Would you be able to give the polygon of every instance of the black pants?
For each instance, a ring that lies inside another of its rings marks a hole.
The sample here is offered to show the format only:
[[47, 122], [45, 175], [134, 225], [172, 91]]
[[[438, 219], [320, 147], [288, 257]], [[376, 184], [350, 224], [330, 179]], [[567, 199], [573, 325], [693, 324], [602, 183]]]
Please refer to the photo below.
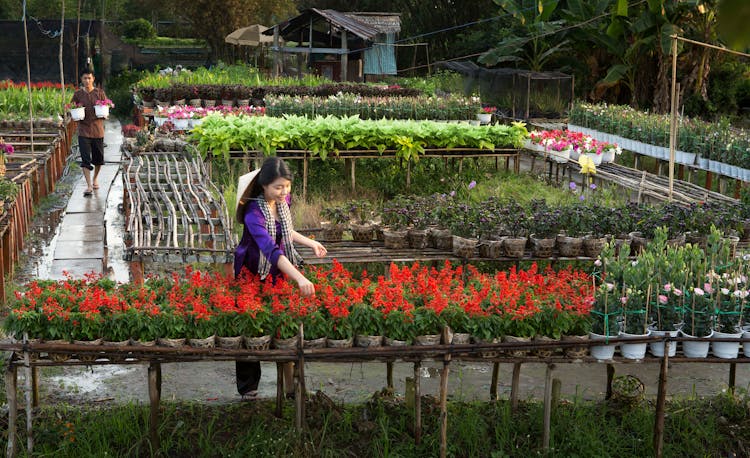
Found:
[[261, 367], [260, 362], [244, 361], [236, 361], [236, 379], [237, 389], [240, 395], [243, 395], [251, 391], [257, 390], [261, 376]]
[[81, 159], [81, 167], [86, 169], [93, 170], [95, 166], [100, 166], [104, 164], [104, 158], [103, 154], [104, 150], [103, 142], [104, 138], [93, 138], [78, 136], [79, 143], [79, 147]]

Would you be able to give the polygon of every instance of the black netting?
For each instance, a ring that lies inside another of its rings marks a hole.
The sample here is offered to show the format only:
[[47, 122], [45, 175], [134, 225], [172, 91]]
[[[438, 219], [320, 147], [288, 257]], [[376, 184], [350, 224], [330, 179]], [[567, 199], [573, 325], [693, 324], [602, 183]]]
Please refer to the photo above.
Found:
[[546, 118], [557, 119], [567, 117], [573, 98], [573, 76], [558, 72], [533, 72], [525, 70], [507, 69], [484, 69], [471, 62], [443, 62], [436, 65], [462, 74], [465, 78], [467, 95], [478, 90], [481, 95], [482, 102], [496, 106], [500, 115], [516, 119]]

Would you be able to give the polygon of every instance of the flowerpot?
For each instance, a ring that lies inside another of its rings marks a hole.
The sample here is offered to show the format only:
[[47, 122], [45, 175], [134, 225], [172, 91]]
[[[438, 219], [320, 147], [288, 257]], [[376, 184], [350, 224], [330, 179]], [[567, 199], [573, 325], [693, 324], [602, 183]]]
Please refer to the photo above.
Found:
[[709, 168], [709, 160], [706, 158], [698, 156], [697, 161], [699, 169], [700, 168], [704, 170], [708, 170]]
[[294, 336], [294, 337], [282, 339], [273, 337], [272, 342], [273, 348], [278, 349], [287, 350], [296, 349], [298, 345], [299, 336]]
[[189, 119], [185, 119], [179, 118], [181, 119], [171, 119], [171, 120], [174, 125], [174, 130], [180, 131], [184, 131], [189, 129], [189, 125], [190, 121]]
[[525, 253], [525, 248], [527, 240], [525, 237], [506, 237], [503, 241], [503, 248], [505, 253], [507, 257], [516, 258], [522, 258]]
[[85, 109], [84, 107], [80, 107], [78, 108], [74, 108], [70, 109], [70, 115], [72, 120], [75, 121], [80, 121], [84, 119], [85, 117]]
[[[72, 354], [68, 352], [48, 352], [48, 356], [52, 361], [57, 362], [65, 362], [71, 358]], [[67, 340], [59, 339], [54, 340], [49, 340], [42, 342], [46, 344], [57, 345], [68, 345], [70, 342]]]
[[374, 229], [371, 224], [364, 224], [350, 223], [350, 230], [352, 235], [352, 239], [356, 242], [365, 243], [370, 243], [373, 239]]
[[684, 330], [680, 330], [679, 332], [681, 336], [692, 340], [686, 340], [682, 341], [682, 352], [685, 357], [690, 358], [706, 358], [709, 351], [711, 342], [705, 339], [713, 337], [714, 333], [713, 331], [707, 336], [703, 338], [694, 336], [687, 334]]
[[743, 333], [743, 352], [745, 357], [750, 357], [750, 331], [748, 330], [744, 330]]
[[408, 247], [408, 232], [405, 230], [384, 230], [383, 234], [384, 236], [384, 247], [391, 249], [403, 249]]
[[689, 232], [685, 234], [686, 238], [686, 243], [689, 243], [694, 246], [698, 246], [705, 250], [707, 242], [707, 234], [702, 234], [698, 232]]
[[330, 222], [322, 222], [321, 225], [322, 230], [321, 235], [324, 241], [337, 242], [342, 240], [343, 234], [344, 226], [339, 224], [335, 224]]
[[[103, 339], [99, 338], [91, 341], [86, 341], [74, 340], [73, 343], [77, 345], [91, 346], [96, 347], [101, 347]], [[77, 359], [82, 362], [92, 362], [96, 360], [99, 356], [98, 351], [97, 353], [83, 354], [77, 354]]]
[[234, 106], [234, 100], [224, 99], [223, 100], [222, 98], [221, 103], [223, 106], [232, 107]]
[[534, 257], [543, 258], [552, 257], [556, 243], [556, 238], [537, 238], [533, 233], [530, 238], [532, 243], [532, 253]]
[[[474, 342], [479, 345], [488, 344], [497, 344], [501, 342], [501, 338], [494, 338], [490, 340], [487, 340], [476, 337], [473, 337]], [[479, 352], [480, 357], [485, 358], [495, 358], [499, 356], [501, 350], [487, 350]]]
[[637, 255], [643, 252], [647, 246], [650, 240], [642, 236], [644, 235], [640, 232], [637, 231], [629, 233], [629, 235], [631, 240], [630, 244], [631, 248], [631, 255]]
[[148, 341], [134, 339], [132, 340], [131, 341], [131, 345], [134, 346], [151, 347], [156, 345], [156, 340], [146, 340]]
[[694, 165], [696, 158], [696, 154], [682, 151], [675, 151], [675, 156], [676, 154], [675, 160], [677, 163], [689, 165]]
[[96, 105], [94, 106], [95, 110], [95, 114], [97, 118], [107, 118], [109, 115], [109, 106], [105, 105]]
[[250, 102], [250, 100], [248, 99], [238, 99], [237, 102], [237, 106], [240, 107], [248, 107]]
[[384, 337], [384, 344], [385, 346], [398, 347], [408, 346], [410, 342], [403, 340], [392, 339], [388, 337]]
[[478, 246], [480, 256], [486, 258], [495, 259], [500, 258], [503, 254], [503, 240], [481, 240]]
[[560, 256], [565, 257], [577, 257], [581, 255], [583, 246], [583, 238], [579, 237], [571, 237], [564, 235], [557, 235], [556, 241], [558, 249]]
[[155, 105], [154, 101], [148, 101], [142, 100], [141, 105], [144, 108], [153, 108]]
[[190, 120], [190, 128], [196, 127], [202, 124], [205, 120], [205, 118], [193, 118], [191, 119]]
[[186, 99], [183, 98], [181, 99], [174, 100], [173, 104], [176, 106], [185, 106], [186, 104]]
[[586, 157], [587, 155], [592, 161], [595, 166], [600, 166], [602, 162], [602, 156], [601, 154], [593, 153], [586, 153]]
[[570, 159], [574, 161], [578, 161], [580, 157], [580, 150], [576, 148], [573, 148], [570, 152]]
[[413, 249], [423, 249], [428, 247], [429, 241], [429, 235], [427, 230], [423, 229], [408, 229], [408, 235], [409, 247]]
[[[548, 358], [552, 356], [557, 348], [549, 346], [549, 347], [538, 348], [533, 350], [533, 354], [538, 357], [543, 358]], [[535, 343], [546, 343], [557, 342], [559, 340], [546, 336], [537, 335], [531, 340]]]
[[736, 256], [736, 252], [739, 241], [739, 237], [735, 236], [727, 236], [722, 239], [725, 244], [729, 247], [729, 255], [732, 259]]
[[[123, 347], [132, 345], [130, 339], [122, 341], [103, 341], [102, 345], [106, 347]], [[108, 351], [107, 358], [112, 362], [120, 362], [124, 361], [127, 357], [127, 353], [125, 352], [114, 354], [110, 351]]]
[[[579, 359], [587, 356], [588, 352], [588, 347], [584, 345], [583, 346], [579, 346], [563, 347], [563, 352], [566, 357], [575, 359]], [[581, 335], [577, 336], [575, 335], [567, 336], [563, 335], [561, 339], [563, 343], [564, 342], [577, 342], [586, 343], [590, 340], [588, 335]]]
[[307, 348], [325, 348], [326, 346], [327, 339], [324, 335], [324, 337], [313, 339], [304, 339], [304, 347]]
[[[648, 347], [648, 342], [638, 343], [632, 343], [620, 342], [620, 351], [623, 357], [627, 359], [640, 360], [644, 358]], [[650, 331], [645, 334], [637, 335], [639, 334], [631, 334], [623, 332], [620, 332], [620, 337], [625, 338], [632, 338], [647, 337], [650, 335]]]
[[224, 349], [238, 349], [242, 348], [243, 344], [243, 336], [232, 336], [228, 337], [218, 336], [216, 338], [216, 347]]
[[327, 339], [327, 347], [332, 348], [351, 348], [353, 345], [353, 338], [349, 338], [347, 339]]
[[161, 127], [168, 119], [167, 117], [159, 116], [154, 116], [153, 120], [157, 127]]
[[549, 156], [552, 161], [559, 163], [567, 163], [571, 157], [571, 153], [574, 148], [571, 147], [561, 151], [555, 151], [553, 150], [549, 151]]
[[423, 335], [415, 336], [414, 341], [414, 345], [418, 346], [422, 346], [439, 345], [441, 342], [441, 334], [434, 334], [432, 335]]
[[452, 250], [454, 255], [461, 258], [467, 259], [473, 257], [478, 241], [475, 239], [469, 239], [453, 235], [452, 240]]
[[[652, 355], [656, 357], [664, 357], [664, 342], [659, 342], [655, 342], [649, 343], [649, 350]], [[671, 331], [659, 330], [652, 330], [650, 335], [662, 337], [666, 336], [673, 337], [678, 337], [678, 331], [676, 330]], [[677, 342], [671, 341], [667, 344], [668, 350], [668, 356], [671, 357], [675, 356], [677, 347]]]
[[686, 239], [685, 234], [679, 234], [679, 235], [673, 238], [666, 241], [667, 246], [675, 248], [684, 246], [686, 243]]
[[[431, 243], [434, 248], [441, 250], [448, 251], [452, 251], [453, 242], [453, 238], [450, 230], [446, 229], [431, 229], [430, 234]], [[748, 232], [750, 235], [750, 222], [748, 225]]]
[[492, 114], [490, 113], [478, 113], [477, 116], [477, 120], [479, 120], [481, 124], [488, 124], [490, 123], [492, 118]]
[[201, 107], [202, 103], [202, 100], [200, 99], [189, 99], [189, 105], [193, 107]]
[[171, 102], [169, 101], [160, 100], [156, 100], [154, 101], [157, 107], [169, 107], [171, 104]]
[[211, 336], [206, 338], [189, 338], [188, 341], [189, 346], [196, 348], [214, 348], [216, 343], [215, 336]]
[[245, 348], [252, 350], [267, 350], [270, 348], [271, 340], [271, 335], [263, 335], [265, 336], [253, 337], [243, 336]]
[[358, 347], [378, 347], [382, 346], [383, 338], [382, 336], [358, 335], [356, 335], [355, 340], [355, 345]]
[[[532, 342], [530, 337], [520, 337], [508, 335], [503, 336], [503, 343], [514, 343], [519, 344], [528, 343]], [[521, 358], [527, 356], [530, 350], [524, 349], [512, 349], [510, 350], [506, 349], [505, 351], [510, 357]]]
[[589, 236], [584, 238], [583, 243], [583, 251], [585, 255], [591, 258], [597, 258], [600, 254], [606, 245], [608, 239], [605, 237], [597, 237]]
[[[610, 360], [612, 359], [617, 348], [617, 344], [607, 343], [603, 345], [595, 345], [590, 347], [590, 352], [592, 357], [598, 360], [603, 361]], [[607, 336], [594, 333], [590, 333], [589, 337], [591, 341], [602, 341], [609, 342], [613, 336]]]
[[183, 347], [186, 343], [187, 338], [157, 338], [157, 345], [160, 346], [172, 348]]
[[607, 149], [602, 152], [601, 162], [604, 163], [614, 163], [615, 161], [615, 156], [616, 154], [614, 149]]
[[464, 345], [469, 344], [471, 339], [471, 335], [468, 333], [453, 333], [452, 337], [451, 344], [458, 345]]
[[733, 333], [727, 333], [715, 331], [712, 337], [719, 338], [736, 339], [736, 341], [718, 342], [711, 342], [711, 351], [714, 356], [723, 359], [732, 359], [738, 357], [740, 341], [739, 339], [743, 336], [743, 332]]
[[205, 107], [214, 107], [216, 104], [216, 100], [210, 99], [202, 99], [203, 105]]

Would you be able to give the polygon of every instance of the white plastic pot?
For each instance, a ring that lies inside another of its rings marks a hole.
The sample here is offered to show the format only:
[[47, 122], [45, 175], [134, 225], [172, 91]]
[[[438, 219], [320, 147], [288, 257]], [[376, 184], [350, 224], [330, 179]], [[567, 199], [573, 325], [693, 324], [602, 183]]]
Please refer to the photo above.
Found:
[[109, 115], [109, 106], [105, 105], [95, 105], [95, 113], [97, 118], [107, 118]]
[[740, 339], [743, 334], [742, 332], [736, 333], [725, 333], [716, 331], [712, 334], [714, 338], [721, 338], [736, 339], [736, 341], [728, 342], [711, 342], [711, 350], [713, 355], [719, 358], [726, 359], [733, 359], [738, 357], [739, 351]]
[[[639, 343], [626, 343], [620, 342], [620, 351], [623, 357], [627, 359], [639, 360], [644, 358], [647, 350], [648, 344], [647, 342]], [[620, 333], [620, 337], [627, 338], [649, 337], [651, 333], [650, 331], [642, 335], [636, 335], [623, 332]]]
[[[602, 361], [611, 360], [613, 357], [616, 350], [617, 346], [616, 344], [608, 344], [604, 345], [594, 345], [590, 347], [590, 352], [591, 356], [598, 360]], [[605, 341], [612, 338], [617, 336], [609, 336], [609, 339], [607, 336], [598, 334], [592, 332], [589, 334], [590, 340], [595, 341]]]
[[70, 113], [72, 121], [80, 121], [84, 119], [85, 117], [85, 109], [84, 107], [80, 107], [78, 108], [74, 108], [70, 109]]

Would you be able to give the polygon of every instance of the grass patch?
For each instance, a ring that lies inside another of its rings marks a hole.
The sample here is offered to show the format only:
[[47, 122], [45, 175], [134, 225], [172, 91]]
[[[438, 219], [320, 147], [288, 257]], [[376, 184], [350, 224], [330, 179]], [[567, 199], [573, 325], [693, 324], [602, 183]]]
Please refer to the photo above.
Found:
[[[162, 403], [159, 450], [152, 449], [148, 439], [148, 407], [133, 404], [98, 407], [60, 405], [41, 408], [35, 420], [35, 455], [65, 457], [122, 456], [193, 456], [208, 457], [231, 456], [375, 457], [396, 456], [437, 456], [439, 449], [439, 411], [433, 400], [426, 398], [423, 403], [423, 439], [420, 445], [413, 444], [413, 413], [398, 399], [376, 395], [366, 404], [336, 405], [325, 397], [315, 395], [307, 403], [306, 429], [299, 435], [294, 431], [292, 404], [286, 402], [283, 419], [274, 418], [272, 401], [241, 402], [218, 406], [195, 403]], [[648, 403], [632, 406], [574, 400], [558, 405], [553, 414], [551, 450], [540, 449], [543, 406], [540, 402], [523, 402], [517, 412], [512, 412], [508, 402], [449, 402], [448, 456], [494, 457], [515, 456], [590, 457], [653, 456], [653, 407]], [[675, 401], [668, 404], [664, 450], [666, 456], [746, 456], [750, 446], [750, 423], [746, 396], [720, 395], [714, 398]], [[23, 418], [19, 418], [19, 447], [25, 447]]]
[[157, 37], [145, 39], [141, 38], [137, 39], [131, 39], [123, 38], [123, 41], [127, 43], [142, 47], [156, 48], [165, 47], [177, 48], [182, 47], [190, 48], [199, 47], [206, 47], [208, 46], [206, 41], [202, 39], [188, 38], [180, 38], [157, 36]]

